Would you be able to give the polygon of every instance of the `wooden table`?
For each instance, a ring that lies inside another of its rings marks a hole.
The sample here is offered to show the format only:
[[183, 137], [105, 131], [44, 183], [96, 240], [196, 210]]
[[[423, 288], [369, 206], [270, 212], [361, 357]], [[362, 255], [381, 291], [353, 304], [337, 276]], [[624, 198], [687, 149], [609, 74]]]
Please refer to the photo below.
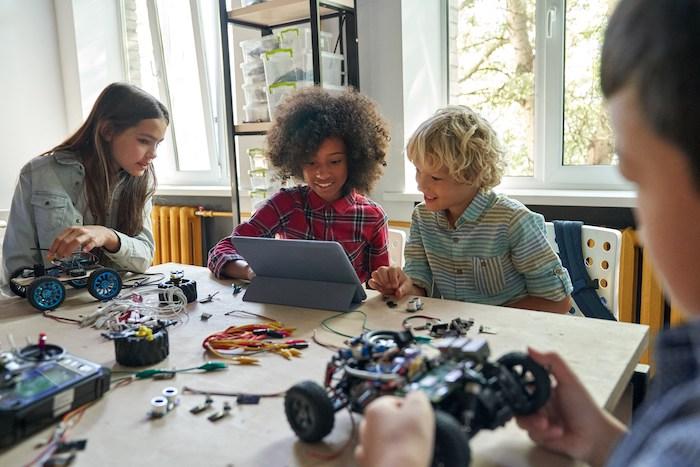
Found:
[[[310, 379], [322, 382], [325, 365], [333, 353], [319, 345], [311, 344], [302, 357], [288, 361], [277, 355], [263, 355], [258, 366], [230, 366], [227, 371], [204, 374], [180, 374], [173, 380], [160, 381], [142, 380], [112, 389], [86, 412], [81, 421], [70, 433], [70, 439], [87, 438], [87, 449], [77, 455], [77, 466], [150, 465], [287, 466], [354, 465], [351, 447], [332, 460], [326, 458], [346, 444], [353, 432], [351, 419], [346, 410], [337, 414], [335, 428], [322, 444], [307, 445], [298, 441], [286, 422], [282, 398], [262, 399], [259, 405], [234, 406], [230, 416], [215, 423], [208, 421], [205, 414], [193, 415], [188, 410], [205, 399], [199, 395], [180, 395], [180, 406], [161, 419], [148, 420], [149, 401], [169, 385], [181, 389], [186, 386], [213, 391], [231, 391], [261, 393], [279, 392], [302, 380]], [[457, 317], [474, 318], [475, 325], [470, 334], [481, 324], [492, 328], [497, 334], [487, 335], [493, 359], [508, 351], [523, 350], [529, 345], [542, 350], [555, 350], [563, 355], [601, 406], [611, 410], [615, 407], [629, 382], [635, 366], [647, 342], [647, 326], [424, 298], [424, 313], [447, 320]], [[314, 331], [322, 342], [341, 344], [342, 338], [319, 329], [320, 321], [338, 313], [243, 302], [242, 295], [232, 296], [230, 281], [215, 280], [206, 268], [166, 264], [152, 268], [163, 273], [175, 268], [184, 269], [186, 278], [197, 280], [199, 297], [219, 291], [212, 303], [188, 305], [188, 322], [170, 329], [170, 356], [155, 368], [184, 368], [201, 365], [208, 357], [200, 346], [204, 337], [234, 324], [253, 323], [254, 319], [223, 314], [234, 309], [242, 309], [267, 316], [296, 327], [295, 337], [310, 340]], [[24, 343], [26, 337], [34, 342], [39, 331], [47, 332], [49, 342], [63, 346], [68, 352], [114, 369], [124, 369], [115, 364], [113, 344], [102, 337], [97, 330], [59, 323], [41, 316], [23, 299], [0, 300], [0, 344], [7, 350], [7, 335], [12, 334], [18, 343]], [[493, 431], [482, 430], [471, 442], [475, 465], [576, 465], [572, 461], [534, 446], [523, 432], [511, 421], [506, 427]], [[376, 292], [369, 291], [367, 300], [360, 309], [367, 314], [369, 329], [399, 329], [406, 315], [404, 299], [396, 309], [390, 309]], [[35, 445], [52, 431], [47, 429], [0, 454], [0, 466], [23, 465], [36, 455]], [[73, 291], [54, 315], [77, 317], [95, 310], [97, 304], [86, 292]], [[333, 320], [333, 327], [348, 334], [359, 334], [362, 322], [361, 314], [352, 313]], [[224, 401], [232, 398], [214, 397], [214, 409], [220, 409]], [[208, 321], [199, 319], [202, 311], [213, 315]]]

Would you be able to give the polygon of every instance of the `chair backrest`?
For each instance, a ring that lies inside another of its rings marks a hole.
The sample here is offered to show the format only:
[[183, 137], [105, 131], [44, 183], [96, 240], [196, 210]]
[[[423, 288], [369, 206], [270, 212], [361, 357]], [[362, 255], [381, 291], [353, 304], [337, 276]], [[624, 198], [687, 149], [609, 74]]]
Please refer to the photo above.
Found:
[[[582, 230], [582, 253], [586, 266], [587, 271], [591, 279], [598, 279], [599, 287], [596, 291], [615, 317], [619, 320], [619, 295], [618, 291], [619, 279], [621, 246], [622, 236], [620, 231], [602, 227], [583, 225]], [[555, 237], [554, 223], [546, 222], [546, 238], [555, 251], [559, 254], [559, 250]], [[578, 315], [580, 311], [575, 305]]]
[[404, 249], [406, 241], [406, 235], [404, 231], [399, 229], [389, 228], [388, 231], [389, 235], [388, 242], [388, 247], [390, 259], [390, 266], [397, 266], [403, 268], [404, 264]]

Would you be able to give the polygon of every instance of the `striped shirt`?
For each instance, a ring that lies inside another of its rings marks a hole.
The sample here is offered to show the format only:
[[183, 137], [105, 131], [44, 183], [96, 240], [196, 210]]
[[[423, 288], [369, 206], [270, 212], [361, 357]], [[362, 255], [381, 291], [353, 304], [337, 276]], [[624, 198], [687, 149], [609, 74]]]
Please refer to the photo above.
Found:
[[[381, 266], [389, 266], [387, 215], [379, 205], [354, 191], [333, 203], [327, 203], [307, 186], [297, 186], [279, 191], [264, 203], [254, 214], [248, 222], [243, 222], [234, 229], [232, 236], [275, 237], [294, 239], [336, 241], [343, 247], [360, 280], [364, 283], [373, 271]], [[221, 240], [210, 250], [208, 258], [208, 267], [217, 277], [221, 277], [222, 268], [230, 261], [242, 259], [232, 244], [230, 236]]]
[[444, 211], [429, 211], [423, 202], [414, 209], [409, 236], [405, 251], [406, 266], [404, 270], [417, 286], [424, 288], [428, 296], [494, 305], [505, 305], [529, 295], [555, 301], [563, 300], [573, 290], [568, 273], [545, 238], [544, 216], [534, 213], [515, 200], [488, 191], [479, 192], [452, 228]]
[[662, 332], [657, 339], [655, 359], [656, 365], [656, 373], [644, 404], [636, 413], [629, 432], [618, 445], [608, 463], [609, 466], [619, 467], [626, 466], [700, 466], [700, 320], [692, 323]]

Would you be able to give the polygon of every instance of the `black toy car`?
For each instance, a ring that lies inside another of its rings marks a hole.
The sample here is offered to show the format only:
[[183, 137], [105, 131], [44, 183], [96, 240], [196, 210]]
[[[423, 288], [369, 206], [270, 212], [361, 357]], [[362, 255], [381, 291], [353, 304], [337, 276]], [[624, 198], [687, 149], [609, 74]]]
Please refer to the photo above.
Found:
[[493, 429], [503, 425], [515, 415], [523, 415], [535, 412], [549, 399], [550, 381], [548, 372], [524, 353], [508, 353], [494, 362], [488, 362], [489, 348], [486, 340], [455, 337], [442, 339], [430, 347], [418, 345], [410, 332], [374, 331], [352, 339], [349, 348], [339, 350], [327, 365], [324, 388], [311, 380], [298, 383], [288, 390], [285, 397], [285, 410], [288, 421], [298, 437], [305, 442], [318, 442], [330, 433], [334, 424], [335, 412], [347, 407], [354, 412], [361, 413], [372, 400], [383, 395], [405, 395], [408, 391], [419, 390], [425, 392], [435, 409], [436, 430], [433, 466], [467, 466], [470, 460], [469, 441], [481, 428]]
[[122, 279], [116, 270], [99, 266], [97, 255], [87, 252], [77, 252], [69, 257], [51, 261], [54, 266], [46, 267], [42, 264], [36, 264], [31, 267], [20, 268], [12, 273], [9, 286], [13, 293], [21, 297], [26, 297], [32, 306], [41, 311], [53, 310], [62, 304], [66, 294], [64, 282], [75, 288], [87, 288], [91, 295], [101, 301], [109, 300], [118, 295], [122, 287]]

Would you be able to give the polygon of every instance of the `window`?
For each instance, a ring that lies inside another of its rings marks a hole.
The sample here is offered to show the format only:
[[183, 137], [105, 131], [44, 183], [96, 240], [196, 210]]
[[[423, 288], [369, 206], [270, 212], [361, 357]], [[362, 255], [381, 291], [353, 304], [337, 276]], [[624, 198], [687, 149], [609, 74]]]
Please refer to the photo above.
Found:
[[508, 155], [508, 166], [503, 186], [524, 188], [628, 189], [615, 167], [617, 160], [613, 152], [612, 132], [599, 87], [600, 50], [607, 20], [618, 0], [448, 0], [449, 86], [449, 103], [469, 105], [486, 117], [497, 131]]
[[199, 2], [195, 0], [122, 0], [122, 10], [124, 45], [129, 81], [158, 97], [170, 110], [171, 118], [168, 134], [155, 162], [156, 173], [161, 184], [210, 185], [228, 185], [223, 104], [220, 81], [220, 58], [218, 12], [216, 2]]

